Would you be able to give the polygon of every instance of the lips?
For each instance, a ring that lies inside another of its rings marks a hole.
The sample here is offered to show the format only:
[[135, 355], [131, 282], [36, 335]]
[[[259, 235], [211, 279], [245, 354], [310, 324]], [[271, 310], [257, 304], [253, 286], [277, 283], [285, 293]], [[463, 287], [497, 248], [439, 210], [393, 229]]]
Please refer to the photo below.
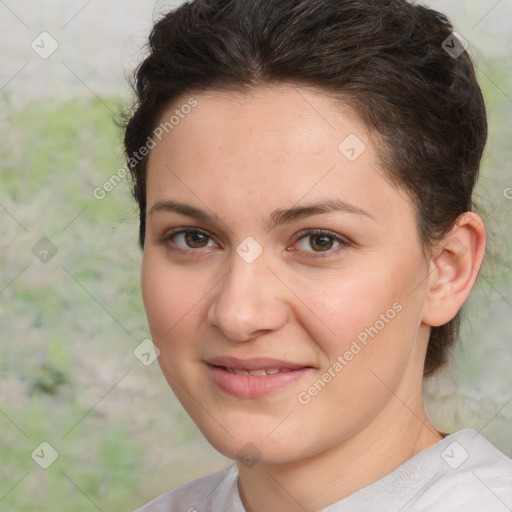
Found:
[[219, 356], [206, 360], [207, 363], [213, 366], [224, 368], [228, 370], [234, 370], [250, 372], [260, 370], [268, 370], [291, 371], [307, 367], [309, 366], [277, 359], [261, 357], [242, 359], [230, 356]]
[[226, 367], [221, 367], [226, 371], [233, 374], [238, 375], [250, 375], [255, 376], [274, 375], [278, 373], [284, 373], [294, 371], [288, 368], [270, 368], [251, 370], [242, 370]]
[[240, 359], [229, 356], [221, 356], [206, 360], [211, 379], [222, 391], [241, 398], [255, 398], [274, 393], [290, 385], [313, 371], [312, 367], [292, 362], [269, 358], [256, 358]]

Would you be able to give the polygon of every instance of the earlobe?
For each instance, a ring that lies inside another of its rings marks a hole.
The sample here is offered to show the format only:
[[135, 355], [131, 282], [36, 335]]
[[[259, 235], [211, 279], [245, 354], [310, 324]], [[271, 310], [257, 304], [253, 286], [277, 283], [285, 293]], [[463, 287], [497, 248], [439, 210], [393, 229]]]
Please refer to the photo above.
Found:
[[485, 228], [482, 219], [476, 214], [472, 212], [466, 212], [457, 219], [453, 228], [436, 247], [430, 263], [427, 296], [424, 309], [423, 322], [430, 326], [440, 326], [450, 321], [461, 308], [469, 295], [477, 276], [484, 257], [486, 240]]

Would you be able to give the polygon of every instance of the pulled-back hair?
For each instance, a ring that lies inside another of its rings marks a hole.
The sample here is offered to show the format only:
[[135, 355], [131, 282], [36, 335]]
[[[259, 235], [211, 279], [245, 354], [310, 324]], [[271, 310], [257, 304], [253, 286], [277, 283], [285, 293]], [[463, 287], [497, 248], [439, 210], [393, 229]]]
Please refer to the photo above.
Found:
[[[140, 209], [140, 246], [144, 245], [146, 218], [146, 157], [135, 161], [131, 156], [145, 145], [165, 109], [181, 95], [210, 90], [248, 91], [257, 87], [283, 83], [312, 87], [351, 106], [366, 125], [373, 137], [381, 164], [390, 182], [409, 193], [416, 211], [418, 238], [426, 250], [450, 231], [459, 214], [472, 210], [472, 196], [487, 135], [485, 105], [468, 52], [449, 52], [450, 48], [459, 48], [461, 43], [452, 35], [453, 27], [445, 16], [424, 6], [414, 6], [403, 0], [195, 0], [185, 3], [155, 23], [149, 39], [149, 54], [137, 69], [135, 77], [136, 103], [125, 130], [125, 152], [130, 161], [134, 196]], [[424, 374], [428, 376], [444, 364], [458, 335], [459, 314], [448, 323], [431, 329]]]

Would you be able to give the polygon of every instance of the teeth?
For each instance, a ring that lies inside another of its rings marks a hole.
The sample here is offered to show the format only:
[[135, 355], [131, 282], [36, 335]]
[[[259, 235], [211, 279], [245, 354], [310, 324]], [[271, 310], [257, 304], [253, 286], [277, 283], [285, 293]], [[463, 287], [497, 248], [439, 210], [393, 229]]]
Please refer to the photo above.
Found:
[[289, 372], [293, 370], [282, 368], [284, 369], [276, 368], [264, 369], [246, 371], [248, 370], [242, 370], [229, 368], [225, 368], [226, 371], [232, 374], [239, 375], [248, 375], [257, 376], [272, 375], [276, 374], [280, 372]]
[[261, 376], [266, 375], [266, 371], [265, 369], [261, 369], [259, 370], [251, 370], [248, 372], [250, 375], [257, 376]]

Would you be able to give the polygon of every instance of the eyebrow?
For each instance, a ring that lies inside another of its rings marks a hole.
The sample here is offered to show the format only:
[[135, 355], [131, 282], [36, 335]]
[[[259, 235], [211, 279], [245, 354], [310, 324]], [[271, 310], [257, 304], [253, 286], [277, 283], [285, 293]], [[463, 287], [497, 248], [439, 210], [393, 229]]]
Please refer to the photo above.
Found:
[[[376, 220], [371, 214], [360, 208], [338, 199], [326, 199], [311, 204], [283, 209], [274, 210], [269, 217], [269, 223], [270, 229], [311, 216], [326, 213], [340, 212], [364, 216], [374, 220]], [[156, 212], [174, 212], [206, 222], [215, 223], [217, 216], [212, 214], [207, 211], [186, 203], [169, 200], [159, 201], [152, 206], [149, 212], [149, 216]]]

